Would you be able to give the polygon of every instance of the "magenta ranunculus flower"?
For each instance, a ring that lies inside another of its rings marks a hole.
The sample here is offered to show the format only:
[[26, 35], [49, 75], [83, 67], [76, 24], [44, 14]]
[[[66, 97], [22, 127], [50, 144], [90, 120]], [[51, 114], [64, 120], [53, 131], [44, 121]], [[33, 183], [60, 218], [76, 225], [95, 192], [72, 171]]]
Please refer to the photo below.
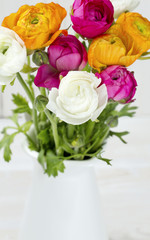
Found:
[[89, 38], [93, 38], [107, 31], [107, 30], [111, 25], [113, 23], [114, 17], [113, 18], [114, 13], [114, 9], [112, 3], [108, 0], [75, 0], [72, 7], [72, 11], [71, 20], [73, 24], [73, 28], [76, 32], [85, 37]]
[[45, 64], [41, 66], [38, 70], [37, 74], [34, 81], [35, 85], [39, 87], [44, 87], [50, 89], [53, 87], [59, 88], [60, 79], [60, 75], [64, 76], [69, 72], [67, 71], [76, 70], [81, 70], [86, 66], [87, 62], [87, 53], [85, 48], [81, 42], [74, 36], [73, 35], [63, 36], [64, 35], [60, 36], [49, 46], [48, 50], [49, 64]]
[[103, 70], [100, 74], [98, 73], [94, 74], [99, 78], [101, 78], [102, 81], [101, 84], [105, 84], [107, 88], [108, 95], [108, 99], [111, 99], [118, 102], [123, 103], [127, 103], [131, 102], [135, 94], [137, 83], [132, 72], [129, 71], [124, 67], [117, 65], [112, 65], [114, 66], [109, 66], [107, 69]]

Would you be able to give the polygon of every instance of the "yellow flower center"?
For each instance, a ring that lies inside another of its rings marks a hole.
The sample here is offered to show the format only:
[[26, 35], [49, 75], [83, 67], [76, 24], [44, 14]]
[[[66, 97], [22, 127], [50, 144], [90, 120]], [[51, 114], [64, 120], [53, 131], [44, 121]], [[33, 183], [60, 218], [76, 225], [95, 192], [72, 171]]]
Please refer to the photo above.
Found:
[[141, 34], [145, 37], [149, 37], [150, 35], [150, 25], [149, 25], [141, 19], [139, 19], [134, 22], [134, 26], [138, 29], [138, 32], [139, 30]]
[[37, 8], [33, 8], [35, 9], [31, 9], [27, 10], [23, 13], [21, 15], [17, 23], [17, 27], [18, 26], [22, 28], [26, 31], [28, 36], [33, 35], [33, 33], [36, 34], [43, 32], [49, 31], [48, 30], [48, 21], [47, 16], [46, 18], [44, 13]]

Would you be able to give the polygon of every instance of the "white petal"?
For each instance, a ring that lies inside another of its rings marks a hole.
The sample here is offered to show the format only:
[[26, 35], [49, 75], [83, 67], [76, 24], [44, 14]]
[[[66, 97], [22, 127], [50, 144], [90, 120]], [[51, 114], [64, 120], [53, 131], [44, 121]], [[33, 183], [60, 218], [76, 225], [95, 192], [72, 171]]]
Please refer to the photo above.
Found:
[[107, 104], [108, 98], [107, 89], [104, 83], [103, 85], [101, 85], [98, 89], [97, 87], [97, 91], [99, 99], [99, 106], [96, 111], [92, 114], [91, 119], [93, 121], [97, 119], [102, 111], [103, 111]]
[[141, 0], [110, 0], [112, 3], [114, 7], [114, 16], [115, 18], [119, 17], [120, 14], [126, 11], [131, 11], [135, 9], [139, 4]]
[[[26, 48], [24, 43], [16, 33], [8, 28], [0, 27], [0, 77], [1, 75], [0, 80], [1, 84], [7, 84], [11, 81], [6, 80], [8, 79], [12, 79], [17, 72], [21, 71], [26, 60]], [[7, 50], [5, 54], [3, 54], [3, 49], [4, 49], [7, 48]], [[6, 81], [5, 83], [3, 82]]]
[[6, 85], [13, 81], [14, 80], [16, 75], [8, 76], [4, 76], [0, 75], [0, 85]]
[[[49, 102], [47, 108], [54, 113], [58, 117], [65, 122], [70, 124], [77, 125], [87, 122], [91, 118], [95, 120], [99, 115], [104, 108], [106, 104], [107, 100], [107, 91], [105, 85], [98, 88], [97, 87], [100, 83], [101, 80], [96, 77], [93, 73], [89, 73], [84, 71], [71, 71], [62, 79], [58, 90], [54, 88], [50, 91], [49, 98]], [[98, 95], [101, 94], [101, 96]]]

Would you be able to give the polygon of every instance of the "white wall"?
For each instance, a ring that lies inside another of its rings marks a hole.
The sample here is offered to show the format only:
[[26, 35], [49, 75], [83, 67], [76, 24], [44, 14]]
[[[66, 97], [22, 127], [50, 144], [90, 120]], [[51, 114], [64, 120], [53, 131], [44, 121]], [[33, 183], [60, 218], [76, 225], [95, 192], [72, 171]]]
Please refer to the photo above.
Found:
[[[145, 61], [141, 61], [137, 60], [129, 69], [135, 72], [135, 76], [137, 80], [138, 84], [138, 88], [136, 96], [136, 103], [135, 103], [139, 108], [137, 114], [139, 116], [145, 116], [150, 115], [149, 99], [150, 79], [150, 75], [149, 71], [150, 65], [150, 60]], [[5, 116], [11, 115], [10, 114], [13, 107], [11, 101], [11, 93], [18, 92], [23, 92], [19, 85], [19, 84], [16, 79], [15, 84], [13, 87], [9, 86], [6, 88], [4, 95], [0, 93], [0, 118], [2, 115]], [[13, 12], [16, 12], [19, 7], [24, 4], [28, 4], [33, 5], [38, 2], [41, 2], [40, 0], [12, 0], [14, 1], [6, 0], [0, 0], [0, 22], [2, 22], [3, 18]], [[149, 18], [150, 21], [150, 17], [149, 13], [150, 5], [150, 1], [146, 0], [142, 0], [140, 6], [135, 10], [140, 13], [145, 17]], [[64, 7], [65, 7], [68, 12], [68, 16], [67, 17], [64, 21], [62, 27], [67, 27], [70, 25], [69, 16], [69, 11], [70, 7], [73, 2], [73, 0], [58, 0], [53, 2], [58, 3]], [[51, 2], [47, 0], [43, 1], [42, 2]]]

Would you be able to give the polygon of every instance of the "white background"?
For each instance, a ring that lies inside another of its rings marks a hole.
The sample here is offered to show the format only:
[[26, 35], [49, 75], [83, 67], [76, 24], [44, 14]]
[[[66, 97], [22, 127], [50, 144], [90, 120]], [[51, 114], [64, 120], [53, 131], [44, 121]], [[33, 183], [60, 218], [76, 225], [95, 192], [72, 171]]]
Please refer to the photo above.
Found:
[[[150, 115], [149, 99], [150, 93], [150, 70], [149, 72], [150, 66], [150, 60], [145, 61], [141, 61], [137, 60], [134, 64], [129, 67], [129, 69], [135, 72], [135, 77], [138, 83], [137, 93], [136, 94], [136, 101], [135, 103], [139, 108], [137, 112], [137, 116], [145, 116]], [[16, 79], [14, 87], [9, 86], [6, 88], [5, 93], [1, 94], [0, 92], [0, 116], [7, 116], [11, 114], [11, 110], [13, 106], [11, 102], [11, 94], [15, 92], [23, 92]], [[2, 22], [3, 18], [13, 12], [16, 12], [19, 7], [24, 4], [34, 4], [38, 2], [40, 2], [40, 0], [10, 0], [0, 0], [0, 22]], [[53, 1], [60, 4], [64, 7], [65, 7], [68, 13], [67, 17], [64, 21], [62, 25], [62, 27], [68, 27], [70, 24], [69, 10], [71, 5], [73, 2], [73, 0], [56, 0], [58, 1]], [[136, 10], [144, 16], [150, 19], [149, 11], [150, 7], [150, 1], [148, 0], [142, 0], [140, 4]], [[42, 2], [46, 2], [45, 3], [49, 2], [48, 0]]]

